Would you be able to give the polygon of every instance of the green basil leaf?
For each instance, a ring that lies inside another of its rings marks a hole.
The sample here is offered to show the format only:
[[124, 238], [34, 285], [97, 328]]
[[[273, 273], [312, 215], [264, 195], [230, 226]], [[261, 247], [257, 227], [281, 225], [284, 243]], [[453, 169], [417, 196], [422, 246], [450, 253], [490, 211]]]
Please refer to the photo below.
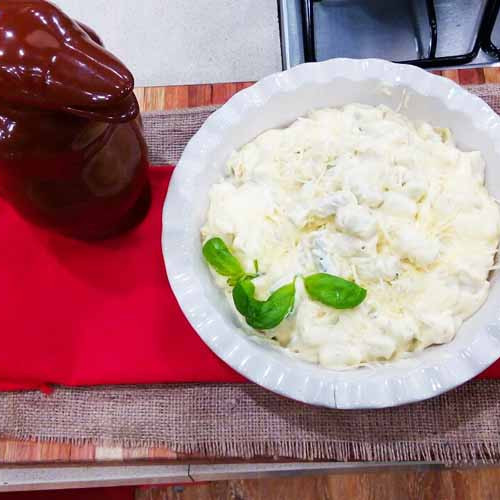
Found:
[[238, 282], [234, 288], [232, 293], [235, 306], [239, 313], [244, 316], [248, 314], [250, 307], [250, 302], [254, 300], [255, 288], [254, 284], [248, 279], [245, 279]]
[[233, 300], [238, 311], [245, 317], [247, 324], [256, 329], [261, 330], [266, 330], [274, 328], [280, 324], [293, 308], [295, 299], [295, 283], [288, 284], [278, 289], [265, 301], [260, 301], [254, 298], [255, 291], [255, 287], [250, 280], [245, 279], [238, 282], [233, 291]]
[[293, 309], [295, 298], [295, 282], [282, 287], [277, 290], [264, 302], [256, 301], [251, 303], [249, 312], [246, 316], [246, 320], [249, 325], [256, 329], [263, 330], [271, 329], [277, 327]]
[[233, 256], [224, 241], [220, 238], [216, 237], [209, 240], [204, 244], [202, 252], [205, 259], [215, 270], [219, 275], [230, 277], [230, 281], [236, 283], [236, 281], [246, 274], [237, 258]]
[[353, 308], [361, 304], [367, 296], [367, 291], [354, 283], [332, 275], [324, 273], [319, 273], [305, 278], [304, 282], [307, 292], [312, 299], [334, 308], [339, 309], [348, 309]]

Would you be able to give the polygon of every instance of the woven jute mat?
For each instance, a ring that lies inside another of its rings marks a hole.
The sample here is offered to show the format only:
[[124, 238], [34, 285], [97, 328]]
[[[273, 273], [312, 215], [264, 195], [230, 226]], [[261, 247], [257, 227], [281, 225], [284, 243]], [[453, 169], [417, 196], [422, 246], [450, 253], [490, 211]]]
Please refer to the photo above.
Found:
[[[312, 407], [283, 398], [252, 384], [237, 384], [128, 386], [71, 389], [58, 387], [50, 397], [37, 392], [0, 394], [0, 436], [15, 438], [77, 443], [114, 444], [121, 446], [142, 447], [161, 446], [180, 452], [220, 458], [234, 457], [277, 456], [299, 459], [326, 459], [344, 461], [411, 461], [418, 460], [464, 464], [480, 461], [500, 461], [500, 380], [471, 382], [455, 390], [429, 401], [392, 409], [365, 411], [340, 411]], [[215, 108], [147, 114], [144, 118], [153, 164], [176, 163], [189, 139]], [[483, 85], [469, 88], [488, 102], [496, 111], [500, 111], [500, 85]]]

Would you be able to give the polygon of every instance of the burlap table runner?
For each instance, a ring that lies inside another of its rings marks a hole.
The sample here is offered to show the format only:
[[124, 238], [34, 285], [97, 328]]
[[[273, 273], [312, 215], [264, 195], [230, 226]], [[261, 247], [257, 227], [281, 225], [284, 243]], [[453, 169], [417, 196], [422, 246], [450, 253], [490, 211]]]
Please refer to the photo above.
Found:
[[[6, 437], [80, 443], [90, 442], [142, 447], [157, 446], [167, 447], [175, 451], [213, 457], [230, 457], [279, 456], [300, 459], [319, 459], [365, 461], [421, 460], [464, 464], [480, 460], [500, 461], [500, 385], [499, 381], [475, 381], [439, 397], [425, 402], [392, 409], [367, 411], [339, 411], [312, 407], [283, 398], [252, 384], [232, 385], [173, 385], [110, 387], [73, 389], [59, 388], [50, 397], [36, 392], [0, 394], [0, 436]], [[154, 164], [176, 163], [187, 142], [214, 108], [149, 114], [145, 116], [146, 132]], [[500, 111], [500, 85], [484, 85], [470, 88], [486, 100], [495, 110]]]

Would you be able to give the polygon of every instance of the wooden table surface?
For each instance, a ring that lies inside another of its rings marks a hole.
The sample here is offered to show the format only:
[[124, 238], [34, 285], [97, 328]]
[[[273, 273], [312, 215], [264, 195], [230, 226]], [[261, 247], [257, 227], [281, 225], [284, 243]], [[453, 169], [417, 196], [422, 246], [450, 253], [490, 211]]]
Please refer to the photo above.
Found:
[[[139, 448], [127, 449], [88, 445], [80, 446], [72, 444], [42, 443], [0, 439], [0, 464], [39, 463], [64, 463], [110, 461], [125, 461], [149, 459], [154, 460], [166, 460], [179, 459], [176, 454], [167, 449], [157, 448]], [[230, 83], [224, 84], [143, 88], [135, 89], [143, 111], [165, 110], [225, 103], [233, 95], [242, 89], [248, 87], [252, 83]], [[500, 83], [500, 68], [489, 68], [486, 69], [449, 70], [435, 73], [440, 74], [462, 84]]]

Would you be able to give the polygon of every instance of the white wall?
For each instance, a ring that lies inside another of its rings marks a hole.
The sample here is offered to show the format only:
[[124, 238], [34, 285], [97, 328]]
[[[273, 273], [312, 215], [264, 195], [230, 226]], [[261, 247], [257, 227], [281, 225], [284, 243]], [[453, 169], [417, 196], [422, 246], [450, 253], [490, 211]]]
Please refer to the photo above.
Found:
[[134, 73], [137, 86], [146, 86], [243, 81], [252, 81], [281, 69], [281, 59], [276, 0], [52, 0], [73, 17], [86, 23], [97, 31], [109, 49], [122, 59]]

